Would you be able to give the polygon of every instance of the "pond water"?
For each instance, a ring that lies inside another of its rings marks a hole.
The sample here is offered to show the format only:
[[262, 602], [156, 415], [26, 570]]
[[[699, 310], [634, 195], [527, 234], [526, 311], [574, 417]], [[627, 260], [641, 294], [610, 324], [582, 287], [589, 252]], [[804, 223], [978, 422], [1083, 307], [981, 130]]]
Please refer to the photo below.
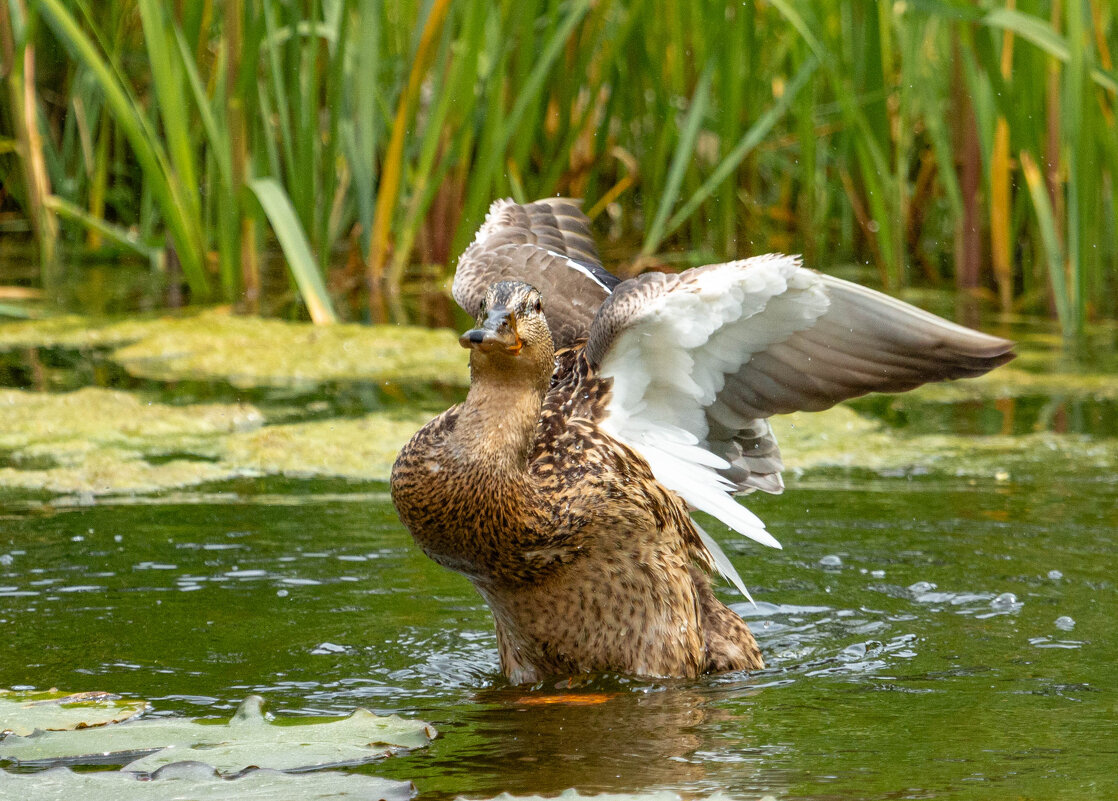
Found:
[[[1039, 798], [1090, 799], [1118, 797], [1118, 639], [1112, 624], [1118, 607], [1118, 476], [1096, 460], [1080, 469], [1072, 452], [1046, 470], [1044, 457], [1005, 475], [982, 477], [960, 471], [809, 469], [789, 474], [784, 496], [748, 499], [785, 548], [764, 550], [706, 521], [734, 560], [758, 603], [755, 608], [725, 589], [722, 597], [749, 620], [769, 661], [767, 670], [684, 682], [598, 677], [576, 686], [510, 687], [500, 676], [488, 610], [467, 582], [424, 558], [396, 519], [383, 482], [335, 479], [245, 478], [148, 495], [84, 496], [5, 489], [0, 514], [0, 686], [101, 690], [149, 700], [157, 712], [227, 717], [249, 693], [264, 695], [274, 713], [286, 715], [348, 714], [356, 706], [428, 720], [441, 732], [432, 746], [353, 770], [414, 781], [422, 798], [538, 793], [673, 790], [691, 796], [722, 790], [739, 799]], [[995, 404], [939, 403], [929, 397], [860, 408], [898, 426], [934, 418], [934, 430], [974, 434], [992, 428], [1018, 435]], [[1030, 430], [1061, 427], [1113, 444], [1113, 397], [1103, 395], [1062, 422], [1050, 411], [1027, 412]]]

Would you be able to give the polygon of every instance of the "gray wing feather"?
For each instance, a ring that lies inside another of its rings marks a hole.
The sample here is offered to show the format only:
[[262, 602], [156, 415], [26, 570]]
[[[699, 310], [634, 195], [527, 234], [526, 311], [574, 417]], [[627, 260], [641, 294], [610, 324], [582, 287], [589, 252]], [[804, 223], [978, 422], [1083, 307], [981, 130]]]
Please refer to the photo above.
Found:
[[[741, 491], [781, 492], [781, 455], [767, 418], [775, 414], [826, 409], [839, 402], [871, 392], [901, 392], [931, 381], [977, 376], [1014, 358], [1010, 341], [971, 330], [873, 290], [799, 267], [826, 296], [825, 308], [815, 319], [807, 319], [786, 337], [753, 353], [738, 369], [724, 374], [724, 384], [705, 411], [707, 449], [731, 464], [719, 472]], [[646, 274], [622, 283], [604, 303], [592, 325], [586, 352], [592, 364], [600, 365], [617, 338], [661, 296], [702, 278], [703, 267], [678, 275]], [[767, 327], [766, 310], [756, 315], [758, 326]], [[749, 261], [741, 269], [750, 270]]]
[[533, 244], [552, 252], [569, 258], [584, 266], [601, 269], [599, 256], [589, 228], [589, 221], [581, 210], [579, 201], [563, 198], [550, 198], [523, 205], [506, 199], [495, 202], [478, 236], [490, 249], [509, 244]]
[[822, 274], [818, 275], [829, 301], [828, 309], [813, 325], [753, 356], [735, 375], [729, 377], [717, 399], [744, 419], [798, 411], [819, 411], [844, 400], [872, 392], [903, 392], [932, 381], [978, 376], [1014, 358], [1011, 341], [969, 329], [865, 287]]
[[588, 220], [575, 200], [552, 198], [524, 205], [501, 199], [493, 204], [474, 241], [459, 259], [452, 290], [455, 299], [466, 312], [477, 317], [486, 291], [493, 283], [505, 280], [522, 281], [535, 287], [543, 296], [544, 310], [556, 347], [565, 347], [586, 336], [595, 313], [620, 280], [602, 268], [591, 234]]

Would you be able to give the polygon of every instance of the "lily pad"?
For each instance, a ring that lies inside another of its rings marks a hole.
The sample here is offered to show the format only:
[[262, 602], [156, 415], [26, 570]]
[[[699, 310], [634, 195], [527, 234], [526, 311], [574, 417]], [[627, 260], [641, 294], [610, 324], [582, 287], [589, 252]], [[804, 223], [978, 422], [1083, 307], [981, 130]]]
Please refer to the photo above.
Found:
[[260, 696], [249, 696], [226, 725], [176, 718], [150, 719], [96, 729], [60, 733], [40, 732], [24, 737], [11, 736], [0, 742], [0, 757], [25, 765], [70, 764], [123, 762], [141, 752], [155, 752], [127, 764], [126, 771], [152, 772], [163, 766], [179, 761], [203, 761], [224, 775], [255, 767], [283, 770], [304, 770], [330, 766], [358, 764], [382, 758], [399, 750], [426, 746], [436, 733], [428, 724], [395, 716], [378, 716], [362, 708], [343, 719], [319, 723], [270, 722], [264, 717]]
[[37, 773], [17, 774], [0, 771], [0, 797], [35, 799], [39, 801], [69, 801], [77, 797], [87, 801], [179, 801], [188, 798], [192, 801], [223, 801], [233, 798], [243, 801], [327, 801], [331, 799], [344, 799], [348, 801], [405, 801], [415, 795], [414, 786], [409, 782], [394, 781], [371, 776], [331, 772], [293, 775], [266, 769], [252, 770], [234, 778], [223, 778], [207, 765], [195, 762], [178, 762], [162, 768], [142, 782], [136, 774], [125, 772], [76, 773], [61, 767]]
[[[60, 731], [95, 727], [126, 720], [140, 714], [148, 707], [144, 700], [127, 699], [105, 692], [66, 693], [58, 690], [17, 692], [0, 688], [0, 734], [29, 735], [36, 730]], [[0, 744], [19, 738], [10, 736]]]

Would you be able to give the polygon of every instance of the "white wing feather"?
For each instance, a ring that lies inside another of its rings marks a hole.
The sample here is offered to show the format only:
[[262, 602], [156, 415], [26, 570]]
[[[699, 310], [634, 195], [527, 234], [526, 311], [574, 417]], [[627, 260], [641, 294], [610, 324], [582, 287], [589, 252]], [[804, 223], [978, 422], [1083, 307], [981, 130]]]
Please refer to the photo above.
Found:
[[715, 567], [721, 575], [732, 583], [751, 604], [757, 605], [733, 565], [720, 546], [698, 523], [691, 520], [704, 546], [710, 554]]
[[[602, 428], [640, 453], [648, 462], [658, 482], [678, 493], [690, 506], [709, 513], [743, 535], [770, 547], [781, 548], [758, 517], [732, 498], [734, 486], [716, 471], [730, 466], [708, 450], [706, 408], [714, 404], [728, 374], [735, 374], [753, 355], [811, 325], [826, 311], [829, 302], [816, 274], [801, 267], [797, 257], [765, 256], [690, 271], [668, 291], [651, 299], [612, 344], [601, 363], [600, 374], [613, 380], [613, 392]], [[737, 573], [711, 537], [699, 532], [718, 569], [749, 597]]]

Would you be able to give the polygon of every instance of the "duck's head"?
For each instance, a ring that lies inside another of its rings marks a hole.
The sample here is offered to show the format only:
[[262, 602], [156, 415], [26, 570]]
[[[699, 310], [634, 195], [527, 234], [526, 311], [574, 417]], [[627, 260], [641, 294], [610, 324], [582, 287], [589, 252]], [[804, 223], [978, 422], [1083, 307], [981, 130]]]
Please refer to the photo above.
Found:
[[507, 281], [494, 284], [487, 291], [481, 308], [476, 327], [462, 334], [459, 341], [462, 346], [471, 350], [471, 367], [475, 374], [480, 370], [486, 373], [493, 371], [508, 377], [526, 377], [546, 388], [553, 368], [554, 348], [550, 331], [545, 317], [540, 292], [528, 284]]

